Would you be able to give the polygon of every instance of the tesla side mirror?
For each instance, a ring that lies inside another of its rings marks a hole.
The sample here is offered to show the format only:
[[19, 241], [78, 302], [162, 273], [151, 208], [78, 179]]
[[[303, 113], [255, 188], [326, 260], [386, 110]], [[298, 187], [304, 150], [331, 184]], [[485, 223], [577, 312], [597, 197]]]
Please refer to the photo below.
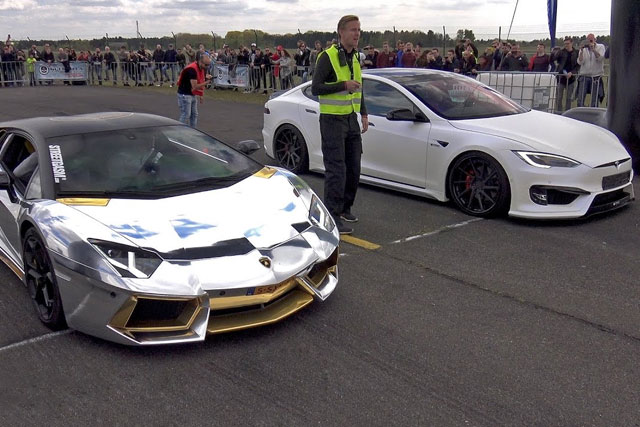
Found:
[[247, 155], [249, 155], [257, 151], [261, 148], [259, 144], [259, 143], [254, 140], [245, 140], [238, 143], [238, 150], [243, 153]]
[[11, 187], [11, 183], [10, 178], [6, 171], [0, 168], [0, 190], [9, 190]]
[[409, 109], [402, 108], [389, 111], [386, 115], [386, 118], [391, 121], [403, 121], [424, 122], [428, 122], [427, 118], [421, 111], [415, 112]]

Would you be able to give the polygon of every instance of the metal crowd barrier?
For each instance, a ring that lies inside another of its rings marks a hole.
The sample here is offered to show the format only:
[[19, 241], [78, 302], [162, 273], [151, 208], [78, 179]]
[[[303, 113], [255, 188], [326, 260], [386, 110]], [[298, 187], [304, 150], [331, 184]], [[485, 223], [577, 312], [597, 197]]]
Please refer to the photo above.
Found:
[[21, 61], [13, 61], [9, 62], [0, 62], [0, 84], [3, 86], [21, 86], [28, 82], [29, 76], [26, 71], [25, 62]]
[[[493, 88], [526, 107], [543, 111], [561, 113], [567, 109], [577, 106], [607, 106], [609, 75], [594, 78], [577, 74], [573, 83], [567, 85], [565, 76], [554, 73], [490, 71], [477, 73], [477, 80]], [[176, 84], [184, 64], [178, 63], [126, 62], [101, 63], [76, 61], [71, 63], [74, 72], [72, 76], [62, 73], [59, 62], [51, 64], [36, 62], [34, 73], [29, 73], [26, 62], [20, 61], [0, 62], [0, 86], [14, 86], [51, 84], [55, 81], [75, 81], [85, 84], [100, 85], [107, 82], [141, 86], [146, 85]], [[213, 86], [217, 88], [235, 88], [247, 91], [271, 91], [288, 89], [296, 86], [311, 78], [309, 67], [298, 66], [288, 72], [284, 72], [281, 66], [257, 67], [246, 65], [213, 63], [209, 72], [214, 76]], [[36, 68], [44, 65], [56, 70], [47, 77]]]
[[584, 76], [578, 74], [572, 83], [567, 84], [566, 76], [556, 73], [521, 72], [492, 71], [488, 72], [478, 72], [477, 80], [500, 92], [526, 107], [552, 113], [561, 113], [566, 110], [578, 106], [606, 106], [608, 102], [608, 75], [595, 78]]

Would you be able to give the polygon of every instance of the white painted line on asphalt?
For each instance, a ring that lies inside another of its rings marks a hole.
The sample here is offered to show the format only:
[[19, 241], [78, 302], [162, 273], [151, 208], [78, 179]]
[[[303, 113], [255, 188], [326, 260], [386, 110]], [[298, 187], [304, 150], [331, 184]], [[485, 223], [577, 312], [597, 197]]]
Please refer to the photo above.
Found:
[[8, 345], [4, 347], [0, 347], [0, 353], [13, 349], [27, 345], [64, 335], [74, 332], [71, 328], [66, 330], [64, 330], [50, 333], [33, 338], [22, 341]]
[[475, 218], [473, 219], [454, 224], [448, 225], [432, 231], [418, 235], [408, 237], [391, 242], [393, 244], [403, 243], [414, 240], [420, 238], [427, 237], [438, 234], [445, 231], [465, 226], [472, 223], [483, 220], [483, 218]]

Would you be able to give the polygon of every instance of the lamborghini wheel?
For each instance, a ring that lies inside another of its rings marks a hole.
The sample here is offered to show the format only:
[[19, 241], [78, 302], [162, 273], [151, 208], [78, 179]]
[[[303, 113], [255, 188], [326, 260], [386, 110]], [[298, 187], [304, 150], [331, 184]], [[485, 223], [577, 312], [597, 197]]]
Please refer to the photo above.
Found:
[[37, 232], [33, 228], [26, 231], [23, 241], [23, 252], [24, 268], [25, 274], [24, 279], [35, 309], [41, 321], [50, 328], [56, 330], [62, 329], [66, 327], [66, 323], [63, 310], [61, 298], [56, 279], [53, 267], [45, 246]]

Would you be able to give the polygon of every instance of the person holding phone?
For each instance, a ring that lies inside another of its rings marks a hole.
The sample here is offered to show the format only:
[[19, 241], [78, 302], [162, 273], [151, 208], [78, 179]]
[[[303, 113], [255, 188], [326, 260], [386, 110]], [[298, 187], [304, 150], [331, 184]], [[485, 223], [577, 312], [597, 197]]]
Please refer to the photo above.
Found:
[[198, 104], [203, 104], [204, 88], [212, 81], [212, 76], [206, 73], [211, 63], [211, 58], [208, 54], [199, 52], [196, 61], [190, 64], [183, 69], [179, 77], [177, 94], [180, 111], [180, 116], [179, 121], [194, 128], [196, 127], [198, 115]]

